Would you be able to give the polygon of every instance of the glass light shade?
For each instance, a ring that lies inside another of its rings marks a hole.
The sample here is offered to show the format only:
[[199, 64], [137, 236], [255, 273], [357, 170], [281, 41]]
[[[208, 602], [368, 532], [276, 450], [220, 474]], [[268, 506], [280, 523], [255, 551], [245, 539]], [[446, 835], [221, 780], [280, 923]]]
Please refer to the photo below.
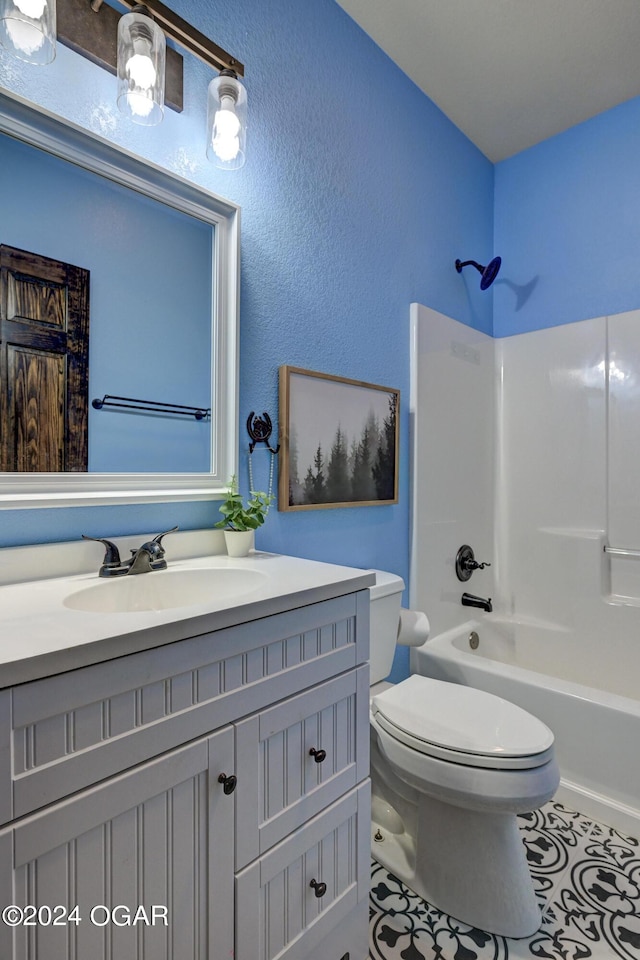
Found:
[[44, 66], [55, 59], [56, 28], [56, 13], [55, 0], [0, 0], [0, 44], [20, 60]]
[[246, 91], [232, 70], [223, 70], [220, 75], [212, 80], [208, 89], [207, 134], [207, 158], [218, 167], [224, 169], [238, 169], [244, 165], [245, 159], [246, 137], [247, 99]]
[[131, 12], [121, 17], [118, 27], [118, 41], [117, 64], [118, 88], [117, 100], [119, 109], [134, 122], [145, 125], [156, 125], [163, 119], [164, 105], [166, 43], [163, 31], [149, 16], [139, 12]]

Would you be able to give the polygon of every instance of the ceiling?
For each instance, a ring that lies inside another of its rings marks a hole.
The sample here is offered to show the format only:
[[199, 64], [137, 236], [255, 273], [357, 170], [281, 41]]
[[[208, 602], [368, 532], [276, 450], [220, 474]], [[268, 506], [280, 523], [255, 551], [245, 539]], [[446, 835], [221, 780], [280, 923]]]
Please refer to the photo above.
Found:
[[336, 1], [493, 163], [502, 160], [599, 113], [640, 94], [640, 0], [340, 0]]

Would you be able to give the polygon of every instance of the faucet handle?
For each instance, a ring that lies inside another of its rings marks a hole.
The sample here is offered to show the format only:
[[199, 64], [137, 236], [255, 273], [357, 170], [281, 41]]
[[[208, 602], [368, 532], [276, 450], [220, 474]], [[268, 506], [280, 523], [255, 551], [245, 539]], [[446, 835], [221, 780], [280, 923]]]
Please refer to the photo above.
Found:
[[165, 558], [165, 551], [162, 545], [162, 541], [163, 537], [170, 533], [177, 531], [180, 527], [176, 526], [157, 535], [153, 539], [145, 542], [137, 549], [131, 549], [132, 558], [129, 562], [132, 566], [132, 571], [139, 572], [137, 569], [138, 565], [137, 561], [137, 557], [143, 553], [147, 553], [150, 568], [156, 570], [166, 569], [167, 565]]
[[486, 567], [492, 566], [490, 562], [481, 562], [476, 561], [473, 550], [469, 545], [465, 544], [458, 549], [455, 561], [455, 569], [458, 579], [463, 582], [468, 581], [475, 570], [482, 570]]
[[176, 532], [180, 527], [176, 526], [168, 530], [157, 535], [150, 541], [142, 546], [151, 548], [151, 552], [156, 559], [162, 559], [165, 555], [165, 551], [162, 542], [163, 537], [170, 533]]
[[179, 530], [179, 526], [176, 526], [164, 532], [159, 534], [153, 538], [152, 542], [158, 544], [162, 549], [161, 544], [162, 538], [168, 534], [175, 532]]
[[103, 562], [103, 567], [116, 567], [122, 565], [118, 548], [112, 541], [105, 539], [91, 537], [83, 534], [82, 538], [89, 541], [100, 542], [105, 546], [105, 554]]

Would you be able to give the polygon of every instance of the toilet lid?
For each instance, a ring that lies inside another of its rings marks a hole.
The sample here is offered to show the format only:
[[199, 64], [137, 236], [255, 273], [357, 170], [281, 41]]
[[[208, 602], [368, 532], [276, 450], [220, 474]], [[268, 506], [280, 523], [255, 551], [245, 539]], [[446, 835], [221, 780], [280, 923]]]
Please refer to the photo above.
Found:
[[372, 711], [383, 718], [400, 732], [415, 741], [418, 749], [421, 742], [472, 756], [499, 759], [530, 757], [550, 750], [554, 741], [553, 733], [543, 722], [509, 701], [475, 688], [416, 675], [412, 676], [373, 698]]

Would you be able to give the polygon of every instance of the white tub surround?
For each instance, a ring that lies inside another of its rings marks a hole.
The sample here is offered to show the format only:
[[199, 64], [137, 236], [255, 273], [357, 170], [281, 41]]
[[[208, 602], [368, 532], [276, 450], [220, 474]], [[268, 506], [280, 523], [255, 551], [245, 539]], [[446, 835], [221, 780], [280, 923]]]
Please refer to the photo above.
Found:
[[[494, 437], [494, 343], [491, 337], [418, 304], [411, 306], [412, 366], [411, 418], [412, 422], [411, 450], [413, 466], [410, 607], [427, 612], [433, 633], [439, 633], [461, 621], [460, 598], [464, 590], [485, 597], [495, 596], [497, 563], [493, 541]], [[474, 574], [470, 582], [463, 585], [454, 574], [455, 555], [463, 543], [471, 545], [478, 561], [490, 561], [493, 565]]]
[[[608, 693], [548, 673], [562, 657], [557, 654], [566, 640], [564, 631], [544, 623], [519, 623], [491, 614], [479, 620], [472, 620], [432, 638], [424, 645], [411, 651], [412, 670], [436, 679], [465, 684], [503, 697], [538, 717], [552, 729], [555, 737], [555, 752], [562, 776], [557, 798], [565, 804], [632, 836], [640, 837], [640, 767], [630, 761], [640, 737], [640, 703], [637, 699]], [[478, 638], [478, 646], [473, 650], [470, 643], [472, 632]], [[564, 673], [570, 673], [570, 661], [566, 661]]]
[[[414, 463], [411, 606], [427, 610], [435, 634], [466, 621], [468, 614], [459, 603], [462, 590], [453, 568], [458, 546], [469, 542], [479, 560], [489, 560], [493, 566], [475, 573], [462, 589], [492, 599], [495, 611], [522, 622], [546, 621], [563, 629], [563, 655], [580, 682], [626, 695], [628, 690], [617, 689], [621, 674], [640, 671], [635, 640], [640, 620], [640, 514], [636, 508], [640, 477], [640, 311], [582, 321], [496, 340], [418, 304], [412, 305], [412, 447]], [[631, 662], [633, 669], [619, 670], [617, 664]], [[605, 547], [626, 551], [608, 553]]]
[[[74, 915], [82, 926], [44, 924], [32, 935], [27, 927], [0, 926], [0, 955], [8, 960], [72, 955], [103, 956], [107, 959], [201, 960], [232, 956], [270, 960], [286, 956], [315, 960], [364, 959], [368, 951], [370, 784], [368, 777], [368, 660], [370, 572], [257, 552], [239, 561], [221, 555], [172, 560], [167, 542], [168, 570], [99, 581], [96, 571], [0, 588], [0, 901], [20, 907], [55, 905], [61, 919]], [[139, 904], [149, 913], [154, 905], [165, 906], [167, 923], [147, 930], [105, 921], [105, 910], [135, 911]], [[126, 588], [113, 611], [101, 599]], [[94, 905], [104, 905], [98, 918], [110, 928], [90, 923]], [[146, 609], [123, 612], [137, 598]], [[160, 610], [148, 609], [157, 587]], [[210, 585], [213, 599], [201, 597]]]
[[640, 310], [614, 316], [596, 318], [497, 341], [500, 455], [504, 465], [496, 489], [496, 552], [500, 569], [495, 610], [524, 624], [541, 620], [553, 623], [562, 631], [544, 672], [619, 695], [638, 698], [638, 689], [634, 679], [640, 672], [640, 649], [636, 641], [640, 624], [640, 562], [631, 554], [607, 554], [604, 547], [640, 549], [640, 522], [636, 496], [640, 486], [640, 397], [638, 391], [640, 344]]

